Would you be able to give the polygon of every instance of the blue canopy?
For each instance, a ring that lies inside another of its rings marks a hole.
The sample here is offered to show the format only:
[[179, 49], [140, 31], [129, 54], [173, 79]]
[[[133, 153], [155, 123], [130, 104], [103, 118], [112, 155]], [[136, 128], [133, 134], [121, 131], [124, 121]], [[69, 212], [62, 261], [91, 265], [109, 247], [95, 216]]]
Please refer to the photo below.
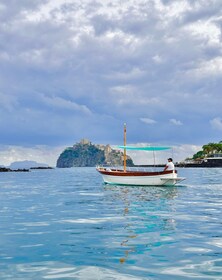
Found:
[[147, 146], [143, 147], [131, 146], [118, 146], [118, 148], [130, 150], [136, 150], [151, 151], [159, 151], [171, 149], [171, 147], [161, 146]]

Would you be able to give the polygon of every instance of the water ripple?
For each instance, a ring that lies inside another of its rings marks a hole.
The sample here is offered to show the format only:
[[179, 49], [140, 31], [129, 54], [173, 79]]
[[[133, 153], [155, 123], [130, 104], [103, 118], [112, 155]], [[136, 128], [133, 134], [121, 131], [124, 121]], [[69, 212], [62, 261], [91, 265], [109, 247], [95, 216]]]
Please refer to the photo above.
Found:
[[215, 280], [222, 279], [222, 237], [221, 233], [222, 177], [222, 169], [183, 169], [179, 170], [181, 176], [187, 178], [183, 185], [176, 187], [142, 187], [108, 186], [102, 184], [101, 178], [94, 168], [73, 168], [31, 172], [24, 174], [19, 173], [1, 174], [0, 183], [0, 279], [39, 279], [153, 279], [157, 280], [188, 279], [200, 279]]

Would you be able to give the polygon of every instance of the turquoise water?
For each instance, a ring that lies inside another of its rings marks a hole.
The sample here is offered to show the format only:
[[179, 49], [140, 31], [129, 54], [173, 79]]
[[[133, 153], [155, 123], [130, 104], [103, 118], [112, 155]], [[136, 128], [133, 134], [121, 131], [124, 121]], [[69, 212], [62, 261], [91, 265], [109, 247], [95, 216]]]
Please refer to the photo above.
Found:
[[222, 169], [179, 169], [179, 175], [188, 179], [179, 187], [129, 187], [103, 186], [101, 176], [92, 168], [72, 168], [70, 169], [38, 170], [27, 173], [0, 173], [0, 279], [110, 279], [170, 279], [222, 279]]

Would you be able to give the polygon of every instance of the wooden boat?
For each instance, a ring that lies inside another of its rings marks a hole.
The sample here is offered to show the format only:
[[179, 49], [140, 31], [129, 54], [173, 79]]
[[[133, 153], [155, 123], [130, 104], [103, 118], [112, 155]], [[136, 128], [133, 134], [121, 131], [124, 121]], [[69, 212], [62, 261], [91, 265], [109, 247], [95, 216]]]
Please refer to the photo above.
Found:
[[118, 148], [122, 148], [124, 151], [124, 164], [123, 169], [113, 168], [97, 167], [97, 171], [101, 174], [105, 184], [124, 185], [147, 186], [165, 186], [174, 185], [186, 179], [177, 176], [177, 170], [163, 171], [158, 171], [150, 172], [152, 171], [132, 170], [127, 170], [126, 165], [126, 150], [131, 150], [156, 151], [160, 151], [170, 149], [170, 147], [150, 146], [144, 147], [130, 146], [126, 146], [126, 125], [124, 125], [124, 146], [118, 146]]
[[124, 170], [110, 169], [103, 168], [101, 167], [97, 167], [97, 171], [102, 175], [104, 182], [108, 184], [121, 185], [132, 185], [147, 186], [170, 185], [174, 185], [179, 182], [180, 182], [186, 178], [181, 178], [177, 177], [177, 171], [171, 170], [173, 171], [161, 171], [157, 172], [139, 171], [130, 171], [128, 170], [124, 172]]

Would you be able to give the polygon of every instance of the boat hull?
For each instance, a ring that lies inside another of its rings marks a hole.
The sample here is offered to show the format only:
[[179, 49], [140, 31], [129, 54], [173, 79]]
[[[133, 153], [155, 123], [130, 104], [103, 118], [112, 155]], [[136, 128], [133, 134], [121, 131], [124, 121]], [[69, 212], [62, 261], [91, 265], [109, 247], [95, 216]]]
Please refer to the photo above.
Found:
[[106, 184], [119, 185], [125, 185], [146, 186], [165, 186], [174, 185], [179, 182], [180, 182], [185, 179], [183, 178], [178, 178], [177, 176], [177, 172], [175, 171], [167, 171], [155, 172], [133, 171], [127, 171], [125, 172], [121, 170], [117, 170], [111, 169], [112, 170], [101, 168], [97, 168], [97, 171], [102, 175], [103, 179]]

